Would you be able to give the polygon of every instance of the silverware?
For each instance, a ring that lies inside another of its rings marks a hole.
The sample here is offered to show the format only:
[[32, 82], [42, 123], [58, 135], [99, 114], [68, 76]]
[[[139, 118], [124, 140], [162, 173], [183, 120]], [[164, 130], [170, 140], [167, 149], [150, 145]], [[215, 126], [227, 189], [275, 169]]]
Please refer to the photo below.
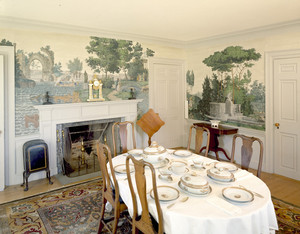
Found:
[[264, 198], [264, 196], [258, 193], [248, 189], [245, 187], [241, 185], [239, 185], [239, 187], [249, 191], [252, 193], [254, 193], [252, 194], [258, 197], [263, 198]]
[[178, 202], [185, 202], [190, 198], [188, 197], [184, 197], [180, 199], [180, 200], [173, 203], [167, 206], [167, 210], [168, 209], [172, 207]]

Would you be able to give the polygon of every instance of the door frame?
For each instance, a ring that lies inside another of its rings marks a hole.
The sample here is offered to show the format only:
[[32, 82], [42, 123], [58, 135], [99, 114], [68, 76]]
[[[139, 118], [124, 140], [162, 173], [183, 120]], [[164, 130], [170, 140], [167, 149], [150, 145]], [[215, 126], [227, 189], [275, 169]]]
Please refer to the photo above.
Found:
[[266, 155], [265, 160], [266, 158], [266, 171], [273, 173], [275, 168], [274, 169], [275, 158], [274, 154], [275, 138], [274, 115], [274, 97], [273, 99], [274, 91], [274, 76], [273, 72], [274, 66], [274, 60], [278, 59], [282, 59], [296, 57], [300, 57], [300, 49], [294, 49], [296, 50], [291, 50], [273, 51], [265, 53], [265, 69], [266, 91]]
[[[0, 54], [3, 55], [4, 65], [4, 100], [4, 153], [2, 156], [0, 153], [0, 162], [3, 162], [1, 169], [0, 175], [0, 181], [4, 181], [4, 185], [0, 185], [1, 186], [0, 190], [5, 187], [5, 185], [9, 184], [9, 179], [11, 174], [14, 174], [15, 152], [15, 46], [0, 46]], [[3, 165], [5, 170], [2, 170]]]
[[182, 135], [181, 144], [184, 145], [184, 140], [186, 139], [183, 139], [185, 135], [184, 128], [184, 124], [185, 110], [186, 106], [185, 108], [186, 92], [185, 71], [185, 61], [180, 59], [177, 59], [159, 58], [152, 57], [148, 59], [149, 79], [149, 108], [154, 108], [155, 101], [154, 90], [155, 85], [154, 68], [154, 64], [159, 64], [174, 65], [181, 66], [182, 70], [182, 80], [181, 80], [179, 93], [180, 97], [180, 104], [182, 108], [182, 125], [181, 123], [182, 129]]

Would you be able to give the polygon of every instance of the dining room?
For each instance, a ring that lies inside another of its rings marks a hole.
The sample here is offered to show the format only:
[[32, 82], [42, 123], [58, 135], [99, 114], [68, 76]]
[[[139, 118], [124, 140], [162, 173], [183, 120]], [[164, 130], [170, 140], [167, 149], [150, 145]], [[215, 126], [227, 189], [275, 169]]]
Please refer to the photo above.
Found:
[[[210, 221], [195, 210], [208, 212], [227, 228], [235, 216], [240, 224], [249, 223], [247, 219], [266, 221], [260, 214], [265, 213], [272, 220], [272, 202], [275, 207], [277, 222], [279, 215], [275, 198], [299, 207], [300, 150], [299, 135], [299, 70], [300, 63], [299, 2], [294, 0], [289, 5], [279, 1], [251, 2], [243, 4], [235, 0], [225, 3], [218, 0], [209, 3], [190, 1], [184, 3], [155, 1], [151, 4], [134, 0], [127, 4], [123, 2], [99, 2], [92, 0], [89, 4], [64, 0], [43, 4], [31, 0], [26, 2], [5, 0], [1, 2], [0, 20], [0, 169], [0, 203], [4, 204], [58, 190], [90, 182], [99, 177], [96, 148], [89, 145], [90, 135], [103, 128], [97, 138], [111, 147], [113, 164], [126, 164], [127, 150], [140, 149], [145, 156], [153, 141], [166, 151], [158, 161], [138, 156], [132, 156], [162, 168], [155, 168], [157, 186], [171, 186], [176, 198], [171, 201], [160, 201], [163, 219], [167, 218], [165, 231], [172, 234], [181, 229], [175, 225], [185, 219], [184, 223], [190, 223], [202, 220], [205, 232], [210, 233]], [[45, 177], [44, 168], [38, 169], [29, 175], [24, 154], [24, 144], [41, 139], [48, 148], [42, 154], [49, 157], [49, 166], [52, 184]], [[111, 131], [113, 122], [133, 121], [136, 146], [130, 145], [124, 152], [118, 145], [119, 153], [115, 156]], [[68, 149], [64, 140], [72, 135], [65, 127], [72, 123], [77, 126], [88, 123], [101, 123], [101, 126], [85, 127], [85, 135], [79, 135]], [[118, 172], [115, 177], [120, 180], [120, 196], [124, 192], [124, 201], [130, 208], [131, 198], [126, 174]], [[152, 117], [158, 117], [164, 122], [159, 129], [141, 125], [141, 119], [152, 109]], [[249, 196], [245, 205], [228, 199], [227, 187], [237, 187], [238, 197]], [[149, 210], [155, 220], [160, 220], [154, 210], [155, 197], [147, 186], [146, 192], [150, 202]], [[245, 141], [247, 148], [243, 147], [252, 158], [245, 163], [240, 157], [240, 148]], [[229, 204], [229, 209], [216, 206], [220, 200]], [[215, 172], [230, 175], [217, 181]], [[28, 192], [21, 187], [24, 177], [28, 182]], [[76, 179], [64, 174], [64, 168], [70, 168], [68, 174], [80, 176]], [[259, 225], [243, 227], [255, 233]], [[206, 128], [202, 137], [199, 133], [201, 126]], [[64, 151], [69, 151], [69, 156], [64, 160]], [[192, 125], [198, 128], [190, 134]], [[146, 179], [151, 177], [147, 168]], [[80, 168], [74, 172], [70, 166]], [[252, 142], [240, 136], [250, 137]], [[265, 197], [260, 199], [255, 192]], [[40, 226], [47, 226], [45, 220]], [[269, 224], [275, 230], [277, 225]], [[198, 166], [196, 157], [201, 159]], [[252, 144], [253, 150], [248, 151]]]

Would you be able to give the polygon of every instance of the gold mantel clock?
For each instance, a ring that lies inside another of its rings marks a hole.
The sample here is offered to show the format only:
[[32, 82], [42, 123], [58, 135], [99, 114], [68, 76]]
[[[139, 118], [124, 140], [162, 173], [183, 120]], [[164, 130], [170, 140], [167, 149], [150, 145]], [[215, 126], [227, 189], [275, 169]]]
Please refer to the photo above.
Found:
[[103, 84], [102, 84], [101, 80], [98, 80], [95, 74], [93, 80], [90, 80], [89, 83], [89, 99], [88, 97], [87, 101], [104, 101], [105, 99], [103, 98], [102, 89]]

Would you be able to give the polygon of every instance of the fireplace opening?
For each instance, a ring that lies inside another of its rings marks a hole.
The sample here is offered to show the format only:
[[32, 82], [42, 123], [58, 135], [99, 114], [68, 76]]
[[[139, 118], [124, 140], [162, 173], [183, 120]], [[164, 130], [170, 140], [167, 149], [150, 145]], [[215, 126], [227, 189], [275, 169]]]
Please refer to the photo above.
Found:
[[[58, 167], [58, 172], [68, 176], [69, 177], [74, 177], [99, 171], [100, 169], [97, 157], [96, 145], [94, 144], [99, 140], [103, 143], [108, 145], [112, 151], [113, 155], [112, 134], [112, 126], [114, 122], [121, 121], [121, 118], [116, 118], [112, 119], [98, 120], [79, 122], [62, 124], [57, 125], [57, 129], [58, 139], [57, 143]], [[118, 141], [117, 144], [121, 144]]]

